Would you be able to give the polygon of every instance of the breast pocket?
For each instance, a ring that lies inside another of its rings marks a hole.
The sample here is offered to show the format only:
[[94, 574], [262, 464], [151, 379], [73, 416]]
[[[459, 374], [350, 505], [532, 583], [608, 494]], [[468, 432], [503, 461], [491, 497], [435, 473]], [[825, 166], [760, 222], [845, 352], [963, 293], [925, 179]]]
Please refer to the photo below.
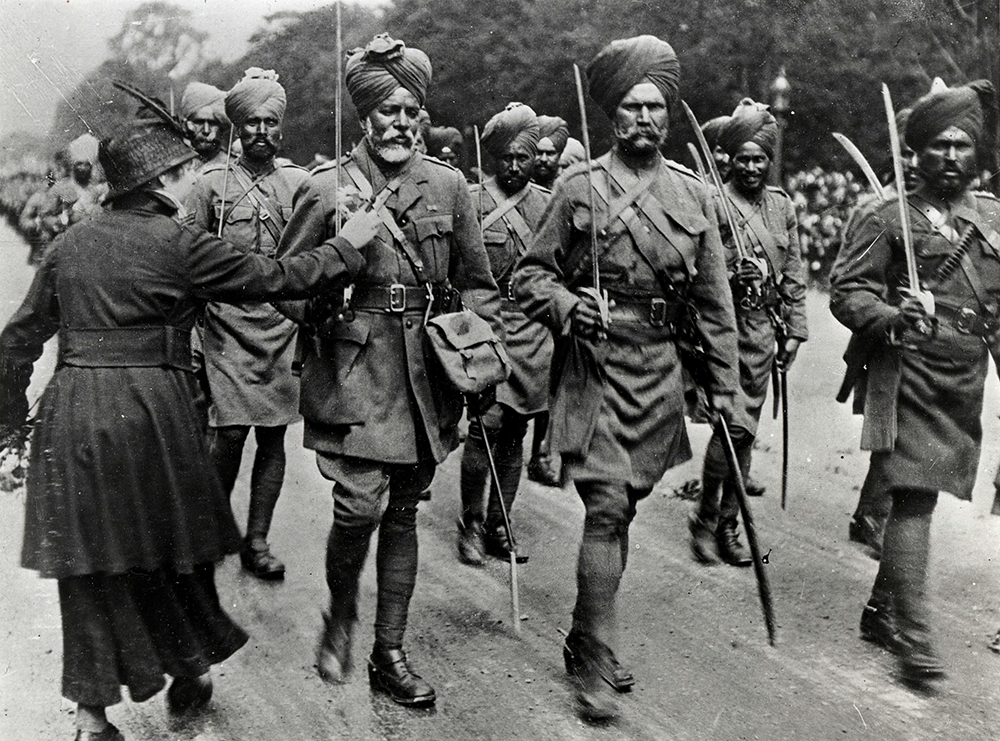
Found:
[[454, 226], [452, 214], [439, 214], [432, 216], [426, 216], [413, 219], [413, 225], [414, 233], [426, 266], [428, 270], [428, 277], [433, 281], [443, 281], [448, 275], [448, 257], [450, 244]]
[[498, 278], [505, 275], [513, 265], [515, 255], [506, 230], [488, 229], [483, 233], [483, 239], [493, 275]]
[[671, 244], [680, 254], [688, 275], [692, 278], [697, 274], [696, 265], [699, 244], [703, 233], [709, 228], [709, 221], [700, 213], [684, 211], [669, 214], [669, 221], [677, 227], [668, 238]]

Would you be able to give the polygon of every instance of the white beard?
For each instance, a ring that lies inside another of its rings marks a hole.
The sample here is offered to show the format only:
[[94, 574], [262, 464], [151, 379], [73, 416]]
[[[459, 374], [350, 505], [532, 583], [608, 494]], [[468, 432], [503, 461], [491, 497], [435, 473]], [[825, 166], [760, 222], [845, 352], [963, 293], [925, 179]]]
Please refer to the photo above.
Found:
[[396, 142], [386, 142], [375, 132], [370, 121], [366, 121], [366, 137], [371, 150], [375, 153], [378, 158], [391, 165], [398, 165], [407, 161], [416, 151], [416, 143], [412, 139], [407, 146]]

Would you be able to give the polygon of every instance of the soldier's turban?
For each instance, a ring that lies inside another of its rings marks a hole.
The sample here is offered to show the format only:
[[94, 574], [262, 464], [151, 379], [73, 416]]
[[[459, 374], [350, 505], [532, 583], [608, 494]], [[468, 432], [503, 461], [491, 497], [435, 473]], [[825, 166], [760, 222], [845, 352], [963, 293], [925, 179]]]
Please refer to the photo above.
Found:
[[713, 118], [701, 125], [701, 129], [710, 148], [714, 148], [718, 145], [721, 134], [726, 125], [730, 121], [730, 116], [721, 116]]
[[539, 139], [539, 126], [535, 112], [529, 106], [516, 102], [507, 104], [505, 110], [493, 116], [484, 127], [481, 139], [482, 146], [494, 158], [500, 158], [508, 148], [515, 143], [525, 146], [533, 153]]
[[227, 93], [225, 99], [225, 113], [232, 122], [239, 126], [251, 116], [263, 108], [265, 113], [273, 116], [279, 120], [283, 118], [286, 106], [286, 94], [284, 89], [278, 82], [278, 75], [272, 70], [264, 70], [255, 66], [246, 70], [244, 78]]
[[547, 137], [552, 143], [557, 152], [561, 154], [569, 138], [569, 130], [567, 122], [563, 119], [559, 117], [542, 115], [537, 117], [539, 128], [539, 141]]
[[760, 146], [769, 157], [773, 159], [778, 136], [778, 124], [773, 115], [769, 112], [767, 104], [757, 103], [749, 98], [743, 98], [720, 133], [718, 144], [732, 157], [744, 143], [752, 142]]
[[453, 127], [442, 127], [432, 126], [427, 139], [428, 154], [437, 157], [446, 149], [453, 153], [458, 153], [463, 143], [463, 137], [460, 131]]
[[652, 82], [662, 94], [671, 111], [677, 99], [680, 77], [680, 65], [674, 50], [668, 43], [649, 34], [631, 38], [612, 41], [586, 66], [590, 95], [610, 118], [621, 101], [634, 85], [644, 82]]
[[70, 163], [88, 162], [94, 165], [98, 160], [98, 148], [99, 142], [95, 137], [88, 133], [82, 135], [70, 143], [67, 147], [67, 154]]
[[425, 101], [427, 89], [431, 82], [432, 72], [431, 62], [425, 53], [418, 49], [406, 47], [403, 41], [393, 39], [386, 33], [377, 35], [366, 47], [356, 49], [351, 52], [346, 64], [345, 83], [360, 117], [364, 118], [399, 87], [403, 87], [415, 96], [422, 107]]
[[560, 167], [564, 167], [584, 161], [586, 157], [586, 151], [584, 145], [577, 139], [570, 137], [567, 142], [560, 157]]
[[905, 141], [913, 149], [919, 153], [934, 137], [953, 125], [968, 134], [978, 146], [982, 138], [984, 123], [984, 106], [995, 107], [993, 85], [988, 80], [977, 80], [964, 86], [948, 88], [925, 95], [915, 103], [906, 125]]
[[180, 105], [180, 112], [181, 118], [186, 120], [204, 108], [209, 107], [213, 118], [222, 125], [226, 123], [225, 103], [226, 93], [218, 88], [211, 85], [195, 81], [188, 84], [182, 95]]

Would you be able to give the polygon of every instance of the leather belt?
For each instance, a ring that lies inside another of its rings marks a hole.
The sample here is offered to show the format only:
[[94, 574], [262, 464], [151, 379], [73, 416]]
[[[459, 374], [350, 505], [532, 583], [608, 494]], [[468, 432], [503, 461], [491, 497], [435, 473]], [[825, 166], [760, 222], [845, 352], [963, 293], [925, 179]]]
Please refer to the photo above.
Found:
[[623, 315], [646, 323], [654, 327], [664, 327], [675, 322], [680, 317], [682, 305], [679, 301], [670, 301], [663, 297], [645, 297], [641, 298], [624, 296], [617, 293], [611, 297], [614, 302], [614, 307], [611, 311], [612, 317], [616, 314]]
[[389, 313], [401, 313], [409, 311], [425, 311], [432, 300], [425, 286], [414, 286], [395, 283], [387, 285], [355, 285], [350, 296], [350, 308], [357, 310], [379, 311]]
[[935, 315], [938, 321], [947, 323], [954, 328], [957, 333], [961, 334], [976, 335], [986, 337], [991, 335], [998, 329], [998, 322], [997, 317], [988, 314], [984, 316], [982, 311], [974, 309], [970, 306], [952, 307], [940, 301], [935, 308]]
[[191, 347], [191, 331], [176, 327], [162, 326], [78, 328], [62, 328], [59, 332], [59, 364], [81, 367], [170, 367], [188, 371], [192, 370]]
[[513, 294], [513, 288], [509, 279], [507, 280], [498, 281], [498, 290], [501, 301], [501, 309], [510, 312], [516, 312], [523, 313], [523, 311]]

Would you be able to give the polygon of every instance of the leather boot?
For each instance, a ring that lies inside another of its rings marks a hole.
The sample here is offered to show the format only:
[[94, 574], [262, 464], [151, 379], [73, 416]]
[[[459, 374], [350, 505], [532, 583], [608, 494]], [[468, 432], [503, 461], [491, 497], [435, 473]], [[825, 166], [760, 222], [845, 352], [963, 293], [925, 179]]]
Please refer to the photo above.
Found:
[[460, 561], [468, 565], [481, 566], [484, 562], [485, 550], [483, 530], [480, 522], [474, 521], [467, 525], [460, 519], [458, 523], [459, 532], [458, 549]]
[[213, 684], [210, 674], [206, 673], [197, 677], [175, 677], [167, 692], [166, 699], [169, 711], [178, 714], [195, 710], [204, 706], [209, 702], [213, 694]]
[[323, 612], [324, 630], [321, 635], [317, 651], [316, 665], [319, 675], [324, 681], [335, 684], [343, 683], [352, 667], [351, 650], [352, 637], [355, 621], [350, 619], [335, 618], [328, 612]]
[[613, 685], [606, 680], [604, 675], [613, 675], [612, 662], [613, 655], [609, 647], [589, 634], [580, 633], [574, 641], [572, 675], [577, 688], [577, 700], [582, 718], [587, 721], [599, 723], [614, 721], [619, 713]]
[[874, 598], [869, 600], [863, 611], [860, 621], [860, 639], [873, 643], [894, 654], [901, 653], [903, 646], [897, 631], [891, 608], [879, 603]]
[[926, 637], [913, 637], [902, 634], [902, 650], [899, 657], [899, 667], [900, 675], [904, 682], [919, 684], [927, 680], [943, 679], [946, 675], [944, 664], [933, 649]]
[[433, 688], [410, 668], [404, 651], [400, 648], [389, 648], [376, 643], [368, 662], [368, 672], [371, 689], [387, 692], [394, 702], [409, 707], [431, 706], [436, 700], [436, 694]]
[[[631, 671], [621, 665], [609, 647], [608, 652], [608, 662], [599, 667], [603, 679], [619, 693], [631, 692], [635, 679]], [[565, 641], [563, 651], [564, 661], [567, 673], [571, 676], [576, 676], [583, 672], [582, 661], [582, 654], [584, 641], [582, 634], [571, 631]]]
[[246, 540], [240, 550], [240, 558], [243, 569], [263, 580], [274, 581], [283, 580], [285, 576], [285, 565], [271, 553], [267, 543], [259, 540], [252, 541]]
[[505, 527], [502, 523], [494, 525], [487, 524], [484, 540], [485, 553], [496, 558], [509, 561], [511, 551], [514, 551], [516, 563], [525, 563], [529, 560], [529, 556], [519, 553], [517, 544], [509, 538]]
[[719, 563], [715, 534], [712, 530], [700, 517], [692, 513], [688, 522], [691, 538], [690, 542], [692, 553], [696, 561], [708, 565], [714, 565]]
[[740, 541], [736, 522], [731, 520], [724, 520], [719, 523], [716, 534], [716, 538], [720, 557], [728, 564], [734, 566], [745, 567], [752, 565], [752, 559], [749, 553]]

